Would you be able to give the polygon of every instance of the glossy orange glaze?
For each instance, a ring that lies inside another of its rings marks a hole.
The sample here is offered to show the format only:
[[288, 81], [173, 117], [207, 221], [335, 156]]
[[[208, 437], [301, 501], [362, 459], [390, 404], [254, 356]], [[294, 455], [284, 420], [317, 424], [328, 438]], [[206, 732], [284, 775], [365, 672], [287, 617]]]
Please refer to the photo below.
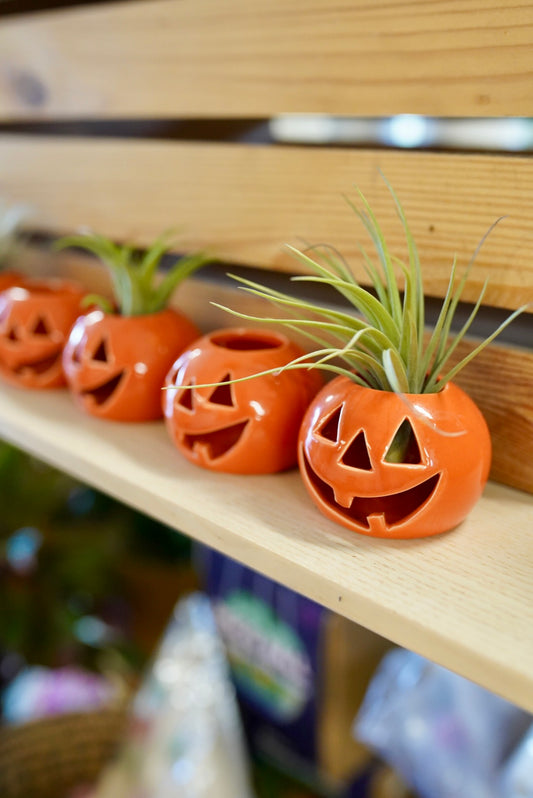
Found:
[[23, 275], [17, 272], [13, 271], [4, 271], [0, 273], [0, 292], [8, 289], [14, 286], [22, 285], [27, 278]]
[[[228, 384], [228, 380], [237, 379], [282, 366], [303, 354], [302, 350], [283, 335], [269, 330], [236, 328], [216, 331], [196, 341], [175, 363], [165, 381], [169, 389], [163, 392], [163, 407], [169, 434], [180, 452], [193, 463], [211, 470], [245, 474], [273, 473], [296, 465], [296, 447], [299, 427], [307, 406], [322, 384], [322, 379], [316, 371], [296, 370], [256, 377], [247, 381]], [[191, 389], [184, 386], [226, 382], [219, 387], [195, 388]]]
[[[451, 382], [437, 394], [399, 396], [391, 392], [379, 391], [359, 386], [347, 377], [338, 377], [321, 390], [307, 411], [300, 433], [298, 452], [302, 478], [314, 502], [326, 516], [348, 528], [366, 535], [388, 538], [412, 538], [429, 536], [452, 529], [462, 521], [480, 497], [489, 474], [491, 458], [491, 441], [486, 423], [480, 411], [466, 393]], [[393, 439], [402, 425], [410, 424], [414, 437], [402, 463], [389, 462], [387, 458]]]
[[63, 365], [70, 389], [78, 405], [86, 412], [100, 418], [122, 421], [146, 421], [162, 417], [161, 389], [168, 370], [176, 358], [200, 333], [189, 319], [170, 308], [152, 314], [133, 316], [107, 314], [100, 310], [94, 310], [76, 321], [64, 350]]
[[62, 351], [73, 323], [79, 317], [84, 290], [76, 284], [60, 280], [33, 280], [26, 277], [21, 283], [0, 293], [0, 374], [6, 380], [18, 386], [34, 389], [55, 388], [66, 384], [61, 362]]

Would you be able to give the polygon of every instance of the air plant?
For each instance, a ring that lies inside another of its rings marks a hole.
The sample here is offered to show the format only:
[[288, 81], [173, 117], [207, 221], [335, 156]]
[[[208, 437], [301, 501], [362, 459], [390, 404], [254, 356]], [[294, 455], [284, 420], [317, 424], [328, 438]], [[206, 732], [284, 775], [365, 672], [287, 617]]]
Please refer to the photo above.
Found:
[[[231, 275], [245, 291], [267, 300], [288, 315], [277, 317], [256, 317], [213, 303], [217, 307], [243, 319], [278, 324], [304, 335], [316, 348], [283, 368], [315, 368], [345, 376], [365, 387], [402, 394], [423, 394], [439, 392], [475, 357], [509, 325], [528, 306], [523, 306], [511, 314], [497, 329], [457, 363], [451, 366], [452, 356], [472, 325], [485, 296], [488, 280], [484, 284], [477, 300], [467, 319], [457, 333], [451, 337], [452, 323], [478, 251], [499, 220], [494, 223], [483, 237], [461, 278], [457, 277], [457, 258], [453, 260], [447, 289], [437, 320], [429, 337], [425, 335], [425, 301], [422, 269], [416, 245], [401, 204], [390, 184], [385, 181], [394, 201], [407, 243], [408, 258], [406, 263], [391, 253], [382, 230], [369, 204], [361, 191], [357, 189], [362, 208], [347, 200], [368, 233], [377, 255], [377, 264], [362, 245], [360, 251], [371, 288], [361, 286], [341, 256], [330, 247], [310, 248], [303, 252], [290, 245], [286, 247], [312, 274], [291, 277], [292, 281], [318, 284], [335, 289], [353, 308], [356, 313], [331, 308], [278, 291], [242, 277]], [[404, 283], [401, 291], [395, 268], [403, 275]]]
[[168, 233], [161, 234], [143, 254], [130, 245], [114, 243], [101, 235], [92, 233], [85, 235], [71, 235], [59, 240], [55, 248], [80, 247], [91, 252], [102, 260], [109, 269], [117, 310], [106, 298], [92, 294], [86, 297], [85, 306], [98, 305], [99, 309], [78, 317], [63, 351], [63, 367], [71, 393], [84, 411], [101, 418], [124, 421], [146, 421], [161, 417], [161, 386], [170, 367], [176, 358], [200, 333], [194, 322], [176, 308], [169, 306], [172, 293], [177, 286], [210, 259], [202, 252], [180, 257], [166, 273], [160, 273], [159, 266], [171, 243]]
[[[170, 232], [162, 233], [144, 253], [134, 247], [126, 244], [116, 244], [103, 236], [92, 232], [86, 234], [66, 236], [58, 240], [54, 246], [58, 250], [70, 247], [78, 247], [90, 252], [102, 260], [109, 270], [119, 314], [125, 316], [135, 316], [156, 313], [166, 307], [173, 292], [179, 284], [211, 259], [205, 253], [199, 252], [184, 256], [177, 260], [160, 280], [156, 279], [162, 258], [170, 250], [172, 241]], [[111, 302], [101, 295], [89, 294], [84, 301], [84, 305], [98, 305], [104, 312], [112, 313], [114, 308]]]

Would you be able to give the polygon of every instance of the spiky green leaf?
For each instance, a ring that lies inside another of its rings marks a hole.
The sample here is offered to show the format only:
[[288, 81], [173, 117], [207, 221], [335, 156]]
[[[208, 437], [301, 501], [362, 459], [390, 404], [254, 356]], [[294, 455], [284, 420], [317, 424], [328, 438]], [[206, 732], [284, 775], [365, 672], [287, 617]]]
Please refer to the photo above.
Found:
[[98, 234], [91, 233], [84, 235], [71, 235], [58, 240], [55, 244], [56, 249], [75, 247], [85, 249], [102, 260], [109, 269], [114, 294], [120, 313], [126, 316], [142, 315], [154, 313], [166, 307], [175, 288], [185, 279], [212, 259], [203, 253], [195, 253], [179, 259], [164, 276], [158, 279], [158, 268], [162, 258], [169, 248], [169, 233], [163, 233], [142, 256], [130, 245], [118, 245]]

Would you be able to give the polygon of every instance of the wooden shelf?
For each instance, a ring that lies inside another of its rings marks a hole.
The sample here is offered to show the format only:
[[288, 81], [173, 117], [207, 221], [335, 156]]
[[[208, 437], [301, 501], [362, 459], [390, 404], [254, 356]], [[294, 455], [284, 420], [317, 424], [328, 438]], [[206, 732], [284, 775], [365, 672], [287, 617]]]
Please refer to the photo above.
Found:
[[533, 710], [533, 496], [489, 483], [483, 498], [465, 522], [453, 533], [420, 541], [388, 542], [357, 536], [323, 518], [310, 501], [296, 471], [276, 476], [247, 477], [213, 474], [189, 465], [172, 446], [162, 423], [127, 425], [100, 421], [81, 414], [65, 391], [33, 393], [2, 386], [0, 393], [0, 435], [25, 450], [125, 502], [256, 569], [390, 639], [416, 651], [476, 681], [529, 710]]

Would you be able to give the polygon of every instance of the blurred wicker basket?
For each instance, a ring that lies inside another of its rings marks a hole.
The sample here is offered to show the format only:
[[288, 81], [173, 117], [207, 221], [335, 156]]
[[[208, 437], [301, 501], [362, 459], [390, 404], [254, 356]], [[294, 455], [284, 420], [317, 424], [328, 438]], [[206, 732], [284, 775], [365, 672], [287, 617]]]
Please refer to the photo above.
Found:
[[95, 780], [103, 767], [112, 756], [125, 728], [127, 711], [124, 705], [95, 711], [63, 714], [15, 726], [11, 726], [0, 729], [0, 797], [5, 798], [64, 798], [70, 790], [79, 785], [91, 783]]

